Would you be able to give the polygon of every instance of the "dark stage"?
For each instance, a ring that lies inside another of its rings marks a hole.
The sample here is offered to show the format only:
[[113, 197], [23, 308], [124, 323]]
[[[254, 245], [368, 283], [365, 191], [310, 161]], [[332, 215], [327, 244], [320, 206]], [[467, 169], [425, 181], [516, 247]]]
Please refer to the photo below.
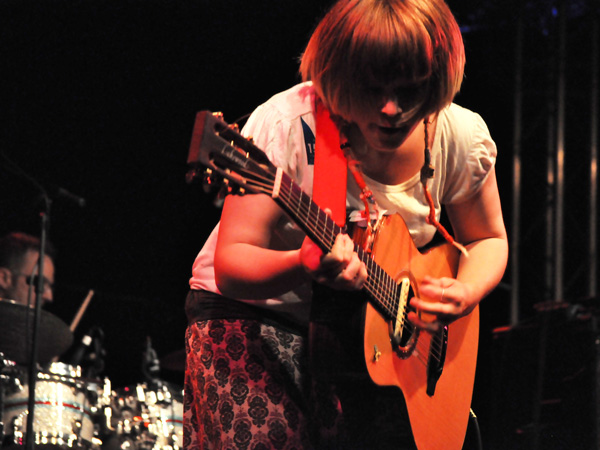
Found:
[[[243, 2], [196, 0], [51, 0], [0, 0], [0, 235], [15, 229], [39, 235], [40, 194], [35, 184], [43, 186], [52, 197], [49, 237], [58, 249], [55, 301], [48, 310], [69, 324], [90, 289], [96, 292], [74, 335], [75, 343], [93, 326], [104, 331], [105, 371], [114, 387], [130, 386], [143, 381], [142, 362], [148, 339], [160, 358], [171, 361], [160, 372], [165, 380], [182, 386], [183, 375], [177, 355], [184, 347], [185, 318], [183, 308], [192, 262], [219, 217], [219, 210], [200, 186], [186, 185], [186, 159], [196, 111], [203, 110], [223, 111], [228, 122], [243, 116], [272, 95], [298, 82], [297, 60], [315, 23], [330, 2], [316, 1], [247, 0]], [[508, 234], [520, 236], [518, 323], [540, 323], [536, 305], [554, 299], [547, 286], [545, 240], [549, 198], [546, 178], [549, 112], [553, 111], [558, 23], [555, 3], [549, 1], [449, 0], [463, 30], [467, 53], [466, 77], [456, 102], [483, 115], [499, 148], [497, 171]], [[590, 133], [590, 122], [592, 1], [567, 2], [566, 112], [564, 302], [595, 315], [596, 303], [588, 294], [589, 269]], [[496, 371], [499, 360], [508, 367], [528, 358], [517, 345], [514, 358], [508, 355], [496, 328], [511, 325], [511, 292], [514, 277], [509, 266], [503, 282], [482, 305], [481, 341], [473, 407], [480, 420], [485, 448], [493, 448], [492, 416], [498, 413], [498, 389], [505, 385]], [[525, 18], [522, 77], [522, 189], [519, 224], [513, 224], [515, 95], [517, 16], [522, 5]], [[59, 187], [85, 199], [84, 207], [56, 194]], [[6, 158], [18, 166], [28, 177], [9, 169]], [[572, 362], [588, 371], [593, 363]], [[566, 314], [558, 321], [580, 320]], [[567, 448], [596, 448], [575, 443]], [[466, 445], [475, 445], [470, 429]], [[559, 341], [558, 348], [569, 347], [569, 341]], [[534, 348], [531, 358], [540, 356]]]

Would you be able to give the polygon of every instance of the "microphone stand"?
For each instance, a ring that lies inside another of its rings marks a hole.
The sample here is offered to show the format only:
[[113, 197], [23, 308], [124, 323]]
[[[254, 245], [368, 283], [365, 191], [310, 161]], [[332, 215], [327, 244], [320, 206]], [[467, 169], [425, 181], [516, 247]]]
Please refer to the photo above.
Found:
[[50, 221], [50, 215], [51, 201], [43, 188], [38, 185], [42, 193], [43, 207], [40, 213], [41, 223], [40, 243], [39, 256], [37, 264], [37, 273], [38, 273], [36, 290], [34, 316], [34, 322], [30, 355], [28, 384], [29, 384], [28, 408], [26, 441], [25, 446], [27, 450], [34, 450], [34, 433], [35, 395], [37, 376], [37, 358], [39, 342], [38, 341], [38, 333], [40, 325], [41, 309], [43, 301], [42, 296], [44, 288], [44, 268], [45, 252], [47, 237]]
[[[6, 169], [15, 174], [27, 180], [39, 190], [43, 205], [40, 213], [41, 223], [39, 258], [37, 264], [37, 276], [36, 296], [34, 312], [34, 324], [33, 328], [29, 366], [29, 390], [28, 403], [27, 432], [25, 442], [25, 446], [26, 450], [34, 450], [34, 433], [33, 428], [35, 404], [35, 389], [37, 378], [37, 361], [39, 341], [38, 334], [41, 317], [42, 298], [44, 287], [44, 263], [46, 251], [45, 251], [50, 221], [51, 199], [46, 189], [36, 180], [22, 169], [9, 158], [4, 153], [0, 151], [0, 157], [6, 164]], [[77, 196], [62, 188], [56, 188], [56, 197], [62, 197], [75, 203], [81, 207], [85, 206], [85, 200]]]

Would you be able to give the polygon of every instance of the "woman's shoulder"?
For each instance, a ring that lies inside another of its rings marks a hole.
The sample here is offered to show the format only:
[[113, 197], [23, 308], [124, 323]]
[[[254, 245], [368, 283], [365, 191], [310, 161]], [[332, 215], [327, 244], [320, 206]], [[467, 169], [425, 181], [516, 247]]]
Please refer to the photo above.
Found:
[[263, 104], [261, 108], [269, 109], [275, 112], [284, 120], [292, 120], [305, 115], [314, 113], [315, 91], [311, 82], [305, 82], [296, 85], [284, 91], [282, 91], [274, 95]]
[[463, 128], [469, 125], [475, 126], [476, 125], [483, 121], [482, 117], [477, 113], [467, 108], [455, 103], [452, 103], [442, 110], [439, 115], [438, 121], [445, 126], [452, 128]]
[[438, 126], [441, 136], [441, 141], [450, 142], [454, 141], [463, 144], [463, 145], [472, 141], [479, 141], [491, 139], [487, 125], [481, 115], [469, 109], [454, 103], [452, 103], [441, 111], [438, 118]]

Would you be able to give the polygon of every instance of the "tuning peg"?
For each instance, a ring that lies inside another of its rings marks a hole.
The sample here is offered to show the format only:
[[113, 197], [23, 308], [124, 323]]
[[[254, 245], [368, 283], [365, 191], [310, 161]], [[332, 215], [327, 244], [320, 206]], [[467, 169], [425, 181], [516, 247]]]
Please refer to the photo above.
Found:
[[204, 171], [203, 176], [203, 181], [202, 179], [203, 189], [205, 193], [208, 193], [214, 190], [215, 184], [216, 186], [218, 182], [216, 174], [209, 168], [208, 168]]
[[246, 193], [245, 189], [235, 184], [231, 184], [228, 186], [227, 193], [233, 195], [237, 195], [241, 196], [245, 194]]
[[225, 115], [221, 112], [212, 112], [213, 116], [219, 119], [223, 120], [224, 116]]

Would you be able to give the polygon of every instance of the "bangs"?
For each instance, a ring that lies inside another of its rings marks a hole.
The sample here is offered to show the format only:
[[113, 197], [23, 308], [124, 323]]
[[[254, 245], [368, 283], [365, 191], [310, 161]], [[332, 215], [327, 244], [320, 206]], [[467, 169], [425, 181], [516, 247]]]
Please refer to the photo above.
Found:
[[403, 83], [409, 86], [418, 86], [419, 113], [425, 115], [438, 111], [451, 102], [461, 85], [464, 66], [464, 48], [460, 31], [449, 9], [443, 0], [431, 0], [424, 2], [417, 0], [339, 0], [318, 25], [309, 42], [302, 58], [300, 70], [304, 81], [313, 80], [318, 95], [332, 112], [347, 120], [360, 109], [372, 107], [376, 101], [371, 88], [380, 85]]
[[353, 32], [349, 45], [347, 56], [347, 63], [349, 67], [352, 81], [359, 85], [367, 85], [374, 82], [381, 84], [402, 80], [408, 83], [420, 83], [426, 80], [431, 76], [433, 67], [433, 43], [428, 31], [417, 21], [402, 16], [392, 9], [379, 4], [376, 10], [359, 22]]

